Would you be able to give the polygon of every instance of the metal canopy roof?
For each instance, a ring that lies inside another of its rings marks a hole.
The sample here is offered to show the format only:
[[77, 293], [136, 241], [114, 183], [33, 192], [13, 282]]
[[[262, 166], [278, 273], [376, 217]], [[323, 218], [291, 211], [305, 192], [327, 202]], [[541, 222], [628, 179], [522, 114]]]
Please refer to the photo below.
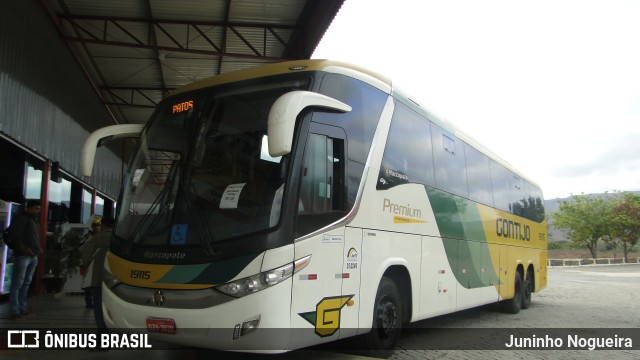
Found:
[[41, 4], [55, 25], [61, 37], [65, 42], [115, 123], [145, 123], [156, 104], [174, 88], [218, 74], [285, 60], [309, 58], [345, 0], [228, 0], [41, 0]]

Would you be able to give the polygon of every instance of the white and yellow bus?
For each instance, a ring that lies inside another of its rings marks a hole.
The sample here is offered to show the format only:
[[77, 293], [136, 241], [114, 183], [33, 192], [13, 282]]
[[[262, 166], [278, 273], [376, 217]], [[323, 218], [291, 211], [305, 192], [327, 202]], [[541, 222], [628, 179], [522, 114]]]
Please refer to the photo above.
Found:
[[112, 245], [104, 266], [103, 307], [108, 327], [144, 329], [169, 342], [216, 349], [255, 351], [285, 351], [353, 336], [374, 355], [387, 356], [393, 351], [403, 324], [498, 301], [507, 312], [515, 313], [530, 305], [531, 294], [546, 287], [546, 224], [541, 189], [491, 152], [393, 87], [389, 79], [350, 64], [320, 60], [307, 60], [281, 63], [225, 74], [184, 86], [165, 98], [145, 125], [116, 125], [93, 132], [83, 148], [83, 172], [90, 175], [97, 144], [106, 138], [133, 136], [140, 138], [123, 182]]

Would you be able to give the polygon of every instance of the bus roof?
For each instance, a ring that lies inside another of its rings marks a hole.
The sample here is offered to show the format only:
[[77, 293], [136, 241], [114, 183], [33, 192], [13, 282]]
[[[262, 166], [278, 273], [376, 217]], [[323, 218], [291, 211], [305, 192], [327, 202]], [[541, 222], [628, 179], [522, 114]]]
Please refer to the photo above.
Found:
[[173, 95], [228, 83], [275, 75], [304, 71], [321, 71], [336, 72], [350, 71], [351, 75], [359, 77], [366, 82], [384, 90], [389, 94], [391, 87], [391, 80], [379, 74], [364, 68], [349, 63], [336, 61], [324, 60], [298, 60], [271, 64], [244, 70], [225, 73], [189, 84], [176, 89], [169, 95]]

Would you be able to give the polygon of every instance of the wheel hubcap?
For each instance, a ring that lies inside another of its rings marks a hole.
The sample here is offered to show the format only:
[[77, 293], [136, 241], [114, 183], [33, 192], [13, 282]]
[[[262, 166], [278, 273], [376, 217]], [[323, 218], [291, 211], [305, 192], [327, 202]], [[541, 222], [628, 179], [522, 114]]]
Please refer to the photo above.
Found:
[[397, 309], [394, 303], [385, 298], [380, 302], [378, 306], [377, 317], [377, 323], [378, 331], [382, 338], [386, 339], [392, 335], [396, 327], [397, 319]]

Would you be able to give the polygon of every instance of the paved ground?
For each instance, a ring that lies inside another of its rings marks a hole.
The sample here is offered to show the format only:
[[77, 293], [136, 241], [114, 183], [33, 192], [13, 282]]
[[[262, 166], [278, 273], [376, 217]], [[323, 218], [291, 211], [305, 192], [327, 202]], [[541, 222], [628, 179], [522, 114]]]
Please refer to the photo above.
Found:
[[[549, 268], [549, 278], [548, 287], [534, 296], [531, 308], [514, 315], [500, 313], [495, 307], [484, 307], [421, 322], [415, 325], [421, 327], [484, 328], [488, 332], [502, 328], [533, 328], [543, 332], [535, 332], [540, 336], [545, 334], [554, 335], [556, 328], [597, 329], [633, 328], [633, 335], [639, 335], [640, 319], [640, 265], [614, 265], [612, 266], [599, 266], [560, 268]], [[430, 359], [640, 359], [640, 351], [618, 350], [613, 351], [565, 350], [550, 351], [534, 350], [491, 350], [473, 351], [451, 350], [417, 350], [430, 331], [418, 329], [405, 333], [392, 360]], [[615, 330], [605, 330], [601, 332], [614, 338]], [[636, 349], [640, 348], [640, 344], [633, 343]], [[635, 341], [640, 342], [640, 338], [636, 337]], [[495, 348], [492, 343], [487, 347]]]
[[[608, 334], [613, 337], [615, 329], [628, 328], [637, 336], [640, 320], [640, 265], [619, 265], [573, 268], [549, 268], [549, 287], [539, 294], [535, 294], [532, 306], [516, 315], [503, 314], [491, 306], [466, 311], [420, 322], [405, 330], [393, 360], [438, 359], [640, 359], [640, 350], [591, 351], [587, 350], [496, 350], [495, 332], [501, 335], [500, 329], [522, 329], [525, 333], [532, 327], [538, 336], [555, 335], [558, 328], [592, 329], [600, 334]], [[0, 359], [44, 359], [49, 360], [82, 358], [130, 360], [142, 357], [156, 360], [173, 359], [246, 359], [247, 355], [194, 349], [174, 350], [163, 350], [161, 343], [150, 350], [124, 350], [96, 353], [78, 350], [68, 351], [0, 350]], [[61, 296], [56, 298], [44, 295], [30, 301], [36, 315], [20, 322], [22, 328], [93, 328], [92, 312], [84, 309], [82, 296]], [[284, 360], [304, 358], [308, 360], [321, 359], [350, 359], [363, 358], [326, 349], [296, 351], [276, 356], [250, 355], [257, 359]], [[434, 343], [443, 344], [451, 340], [448, 331], [452, 328], [464, 328], [453, 335], [470, 334], [473, 341], [485, 339], [482, 345], [473, 345], [474, 349], [487, 350], [423, 350]], [[5, 337], [5, 330], [15, 328], [16, 323], [8, 319], [8, 305], [5, 301], [0, 304], [0, 337]], [[635, 337], [634, 348], [640, 347], [640, 337]], [[434, 331], [434, 327], [448, 328]]]

